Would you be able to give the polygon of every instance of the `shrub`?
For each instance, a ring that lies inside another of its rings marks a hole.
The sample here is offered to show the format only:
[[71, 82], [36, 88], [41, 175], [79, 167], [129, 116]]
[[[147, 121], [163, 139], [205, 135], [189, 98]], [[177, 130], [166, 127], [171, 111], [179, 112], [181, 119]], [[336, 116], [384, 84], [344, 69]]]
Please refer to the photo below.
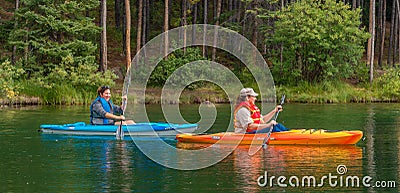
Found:
[[394, 98], [400, 99], [400, 69], [396, 68], [390, 68], [392, 69], [388, 69], [386, 73], [378, 78], [373, 82], [373, 88], [376, 93], [379, 93], [380, 97], [392, 99], [396, 99]]
[[[278, 64], [273, 66], [273, 70], [274, 74], [279, 73], [279, 83], [294, 84], [300, 81], [317, 82], [322, 82], [325, 80], [337, 80], [348, 77], [354, 72], [354, 67], [360, 64], [360, 60], [364, 51], [364, 44], [368, 37], [368, 33], [359, 28], [360, 24], [360, 9], [353, 10], [346, 4], [339, 1], [329, 0], [325, 1], [313, 0], [301, 0], [291, 4], [280, 11], [276, 14], [278, 20], [275, 24], [275, 29], [272, 42], [277, 46], [283, 46], [282, 53], [276, 53], [272, 59], [273, 63]], [[282, 63], [280, 54], [282, 54]]]
[[3, 62], [0, 66], [0, 84], [2, 92], [0, 92], [0, 97], [4, 97], [8, 99], [12, 100], [17, 96], [18, 96], [20, 89], [18, 82], [21, 76], [25, 71], [21, 68], [17, 66], [12, 65], [10, 61], [9, 62], [8, 60]]

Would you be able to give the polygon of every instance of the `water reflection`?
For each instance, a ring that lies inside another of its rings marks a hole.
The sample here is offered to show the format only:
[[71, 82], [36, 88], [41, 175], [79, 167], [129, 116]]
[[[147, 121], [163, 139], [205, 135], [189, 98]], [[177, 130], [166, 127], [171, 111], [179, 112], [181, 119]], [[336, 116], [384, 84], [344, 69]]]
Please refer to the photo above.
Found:
[[[277, 182], [275, 178], [272, 187], [261, 187], [257, 182], [259, 176], [268, 172], [268, 176], [284, 176], [288, 178], [291, 176], [295, 176], [299, 177], [313, 175], [319, 184], [321, 177], [326, 176], [330, 173], [333, 175], [341, 176], [336, 172], [339, 165], [345, 165], [349, 171], [345, 175], [359, 176], [361, 179], [363, 175], [362, 160], [362, 148], [355, 146], [274, 146], [270, 145], [266, 150], [261, 150], [252, 156], [248, 154], [249, 146], [240, 146], [229, 156], [226, 159], [232, 160], [233, 168], [235, 175], [234, 184], [242, 184], [237, 188], [241, 192], [255, 192], [265, 190], [284, 190], [277, 186]], [[177, 147], [187, 149], [198, 149], [208, 147], [210, 144], [194, 144], [177, 142]], [[334, 190], [334, 187], [328, 187], [330, 186], [326, 181], [323, 185], [325, 191], [330, 190]], [[363, 187], [355, 187], [348, 190], [358, 190]], [[296, 190], [292, 187], [288, 187], [287, 190]], [[221, 145], [217, 148], [224, 148], [224, 145]], [[204, 155], [205, 159], [209, 156]]]
[[[376, 179], [376, 175], [375, 148], [375, 142], [374, 144], [375, 136], [375, 121], [376, 117], [375, 116], [374, 107], [370, 105], [368, 109], [367, 107], [367, 115], [365, 119], [364, 133], [365, 139], [365, 143], [367, 154], [366, 161], [367, 159], [366, 170], [366, 175], [368, 175]], [[369, 192], [375, 192], [372, 187]]]
[[[82, 178], [82, 180], [86, 178], [90, 178], [90, 184], [81, 184], [79, 187], [80, 191], [89, 192], [109, 191], [114, 192], [132, 192], [134, 174], [134, 162], [133, 155], [135, 152], [133, 148], [132, 141], [116, 141], [115, 138], [108, 138], [91, 136], [90, 138], [83, 136], [53, 135], [49, 134], [41, 134], [43, 148], [48, 150], [49, 154], [56, 155], [55, 151], [59, 151], [59, 154], [63, 154], [63, 159], [56, 163], [50, 164], [46, 159], [42, 162], [49, 165], [46, 172], [52, 179], [53, 183], [61, 182], [66, 185], [73, 183], [63, 177], [64, 174], [61, 175], [63, 168], [73, 169], [73, 171], [76, 175], [75, 178]], [[63, 189], [67, 191], [74, 189]], [[49, 189], [51, 192], [55, 189]]]
[[[127, 142], [123, 141], [108, 141], [103, 149], [103, 153], [105, 160], [103, 167], [104, 177], [103, 185], [102, 189], [109, 190], [116, 190], [120, 192], [130, 192], [132, 191], [131, 187], [132, 177], [131, 178], [132, 172], [132, 160], [130, 156], [129, 157], [129, 152], [127, 148]], [[120, 173], [119, 177], [117, 178], [119, 182], [119, 187], [113, 187], [114, 183], [113, 184], [114, 173]]]
[[[165, 168], [152, 161], [143, 154], [131, 140], [116, 141], [114, 136], [108, 137], [84, 136], [44, 135], [37, 132], [40, 124], [49, 123], [60, 124], [88, 120], [88, 107], [44, 107], [13, 109], [14, 108], [0, 109], [0, 133], [0, 161], [0, 192], [71, 192], [221, 192], [377, 192], [399, 192], [398, 184], [400, 173], [400, 104], [355, 104], [331, 105], [288, 104], [279, 119], [289, 127], [323, 127], [329, 129], [359, 129], [364, 132], [366, 140], [354, 146], [270, 146], [265, 150], [260, 151], [252, 157], [248, 156], [248, 148], [240, 147], [218, 164], [201, 170], [191, 171], [181, 171]], [[374, 188], [333, 188], [328, 185], [321, 188], [279, 188], [275, 182], [274, 187], [259, 187], [256, 179], [267, 170], [269, 176], [314, 175], [318, 177], [331, 173], [336, 174], [336, 167], [340, 164], [346, 165], [348, 170], [346, 174], [361, 176], [371, 175], [375, 180], [392, 180], [397, 182], [397, 187], [384, 189]], [[227, 117], [231, 114], [230, 109], [218, 108], [218, 117], [210, 133], [219, 132], [226, 128]], [[197, 106], [182, 107], [184, 117], [198, 117], [198, 113], [192, 110]], [[171, 139], [167, 143], [184, 149], [199, 148], [196, 144], [181, 144]], [[149, 113], [156, 118], [162, 116], [160, 109], [150, 109]], [[190, 161], [191, 157], [175, 157], [172, 161]], [[210, 159], [206, 155], [199, 159]]]

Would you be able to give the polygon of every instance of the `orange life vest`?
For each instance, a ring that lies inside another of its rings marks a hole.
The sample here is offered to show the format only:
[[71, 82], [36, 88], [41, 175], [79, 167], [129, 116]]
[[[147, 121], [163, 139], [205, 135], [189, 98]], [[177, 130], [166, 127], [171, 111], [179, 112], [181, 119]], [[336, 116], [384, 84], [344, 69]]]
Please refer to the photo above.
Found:
[[[242, 107], [243, 107], [247, 108], [250, 112], [251, 116], [252, 119], [255, 124], [260, 124], [261, 122], [262, 116], [261, 118], [261, 113], [259, 109], [256, 105], [252, 104], [248, 103], [250, 102], [244, 101], [246, 102], [241, 102], [236, 108], [234, 112], [234, 124], [236, 127], [236, 114], [238, 110]], [[246, 127], [246, 132], [251, 132], [257, 130], [255, 129], [251, 129], [248, 127], [247, 129]]]

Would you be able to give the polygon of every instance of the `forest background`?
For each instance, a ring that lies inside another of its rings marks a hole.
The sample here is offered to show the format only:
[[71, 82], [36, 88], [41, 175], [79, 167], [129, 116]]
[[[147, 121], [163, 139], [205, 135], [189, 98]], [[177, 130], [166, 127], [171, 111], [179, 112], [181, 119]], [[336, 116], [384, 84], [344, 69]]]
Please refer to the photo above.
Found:
[[[400, 11], [399, 0], [344, 0], [340, 1], [328, 0], [208, 0], [99, 0], [0, 0], [0, 87], [0, 104], [88, 104], [95, 98], [97, 86], [108, 85], [114, 87], [114, 96], [121, 92], [124, 77], [134, 55], [152, 38], [169, 29], [192, 24], [211, 24], [226, 27], [239, 33], [251, 41], [263, 55], [273, 75], [278, 96], [285, 93], [289, 102], [335, 103], [356, 102], [400, 102]], [[207, 59], [220, 63], [232, 70], [245, 86], [257, 88], [257, 84], [248, 69], [239, 61], [228, 53], [208, 47], [198, 46], [176, 51], [166, 57], [156, 68], [149, 80], [146, 103], [160, 103], [159, 97], [163, 83], [173, 71], [188, 62]], [[218, 86], [208, 82], [196, 82], [186, 87], [180, 103], [219, 102], [229, 102], [227, 97]], [[182, 41], [189, 41], [186, 34], [182, 33]], [[163, 43], [168, 46], [167, 40]]]

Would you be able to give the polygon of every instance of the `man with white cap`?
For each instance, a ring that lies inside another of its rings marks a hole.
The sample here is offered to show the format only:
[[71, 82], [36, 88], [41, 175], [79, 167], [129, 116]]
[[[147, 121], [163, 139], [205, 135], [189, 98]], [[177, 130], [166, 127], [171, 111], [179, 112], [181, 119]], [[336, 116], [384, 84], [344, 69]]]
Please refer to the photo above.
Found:
[[240, 92], [240, 96], [238, 97], [238, 101], [234, 113], [234, 121], [235, 133], [256, 133], [264, 132], [262, 133], [268, 132], [270, 127], [274, 126], [273, 132], [287, 130], [284, 126], [278, 124], [275, 120], [271, 120], [275, 113], [282, 110], [282, 105], [277, 105], [272, 111], [267, 114], [263, 116], [258, 108], [255, 104], [258, 94], [251, 88], [243, 88]]

